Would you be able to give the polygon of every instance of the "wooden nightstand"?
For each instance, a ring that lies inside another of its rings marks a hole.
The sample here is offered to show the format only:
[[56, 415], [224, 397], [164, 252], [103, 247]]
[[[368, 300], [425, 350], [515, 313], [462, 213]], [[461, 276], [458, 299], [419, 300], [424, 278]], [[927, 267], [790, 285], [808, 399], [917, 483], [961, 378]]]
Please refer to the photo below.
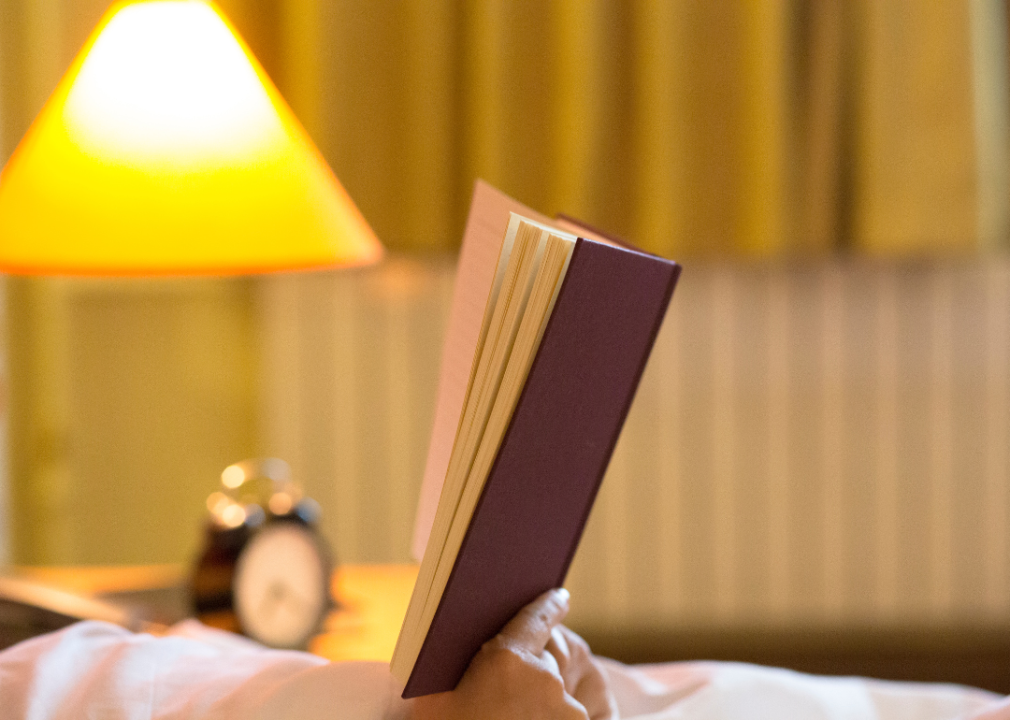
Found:
[[[310, 651], [331, 660], [369, 660], [388, 661], [391, 657], [417, 574], [417, 565], [343, 565], [333, 576], [333, 593], [339, 604], [326, 620], [325, 631], [310, 642]], [[88, 597], [102, 598], [134, 605], [151, 603], [155, 616], [181, 615], [186, 605], [186, 583], [190, 570], [188, 566], [174, 565], [148, 566], [15, 567], [10, 569], [9, 574]]]
[[410, 598], [419, 568], [415, 565], [351, 565], [339, 568], [334, 577], [333, 592], [341, 606], [329, 615], [324, 633], [316, 637], [310, 645], [310, 651], [332, 660], [390, 660]]

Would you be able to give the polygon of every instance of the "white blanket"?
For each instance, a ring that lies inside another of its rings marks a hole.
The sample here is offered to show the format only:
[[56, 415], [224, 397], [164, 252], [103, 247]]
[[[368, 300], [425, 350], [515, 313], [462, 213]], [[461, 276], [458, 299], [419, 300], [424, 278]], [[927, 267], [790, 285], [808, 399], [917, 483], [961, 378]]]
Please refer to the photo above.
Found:
[[[85, 622], [23, 643], [0, 653], [0, 718], [34, 720], [125, 720], [217, 718], [327, 720], [399, 720], [405, 716], [407, 704], [400, 699], [385, 663], [331, 663], [307, 653], [264, 649], [240, 638], [189, 622], [177, 626], [172, 636], [157, 638], [98, 622]], [[607, 660], [606, 668], [623, 717], [656, 720], [772, 720], [950, 720], [973, 717], [988, 720], [1010, 720], [1010, 705], [990, 693], [956, 686], [892, 683], [854, 678], [822, 678], [783, 670], [729, 663], [682, 663], [629, 667]]]

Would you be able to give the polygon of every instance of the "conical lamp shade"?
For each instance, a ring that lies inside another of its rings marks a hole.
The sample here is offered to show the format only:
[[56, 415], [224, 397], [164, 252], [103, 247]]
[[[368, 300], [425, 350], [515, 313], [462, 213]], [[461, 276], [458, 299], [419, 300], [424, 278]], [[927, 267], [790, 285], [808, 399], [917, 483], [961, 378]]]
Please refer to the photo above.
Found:
[[0, 174], [0, 272], [103, 275], [231, 274], [367, 263], [379, 258], [382, 246], [264, 72], [215, 6], [200, 0], [156, 0], [115, 5], [109, 10]]

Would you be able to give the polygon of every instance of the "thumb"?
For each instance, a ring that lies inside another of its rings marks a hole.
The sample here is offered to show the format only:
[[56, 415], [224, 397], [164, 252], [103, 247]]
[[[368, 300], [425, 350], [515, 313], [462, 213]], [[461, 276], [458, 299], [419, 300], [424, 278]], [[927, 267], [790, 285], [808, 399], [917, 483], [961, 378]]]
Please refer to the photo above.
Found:
[[514, 648], [524, 650], [536, 656], [542, 653], [550, 639], [552, 630], [564, 620], [569, 608], [569, 592], [562, 587], [545, 593], [525, 607], [498, 633], [501, 640]]

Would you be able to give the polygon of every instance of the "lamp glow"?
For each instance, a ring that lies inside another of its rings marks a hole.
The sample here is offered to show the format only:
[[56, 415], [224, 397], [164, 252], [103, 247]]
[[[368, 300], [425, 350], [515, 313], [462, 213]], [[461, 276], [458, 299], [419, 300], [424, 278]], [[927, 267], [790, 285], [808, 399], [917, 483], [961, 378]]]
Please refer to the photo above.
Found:
[[144, 275], [161, 274], [229, 274], [368, 263], [382, 255], [377, 239], [257, 62], [214, 5], [200, 0], [153, 0], [115, 5], [106, 14], [0, 175], [0, 271], [21, 273]]

